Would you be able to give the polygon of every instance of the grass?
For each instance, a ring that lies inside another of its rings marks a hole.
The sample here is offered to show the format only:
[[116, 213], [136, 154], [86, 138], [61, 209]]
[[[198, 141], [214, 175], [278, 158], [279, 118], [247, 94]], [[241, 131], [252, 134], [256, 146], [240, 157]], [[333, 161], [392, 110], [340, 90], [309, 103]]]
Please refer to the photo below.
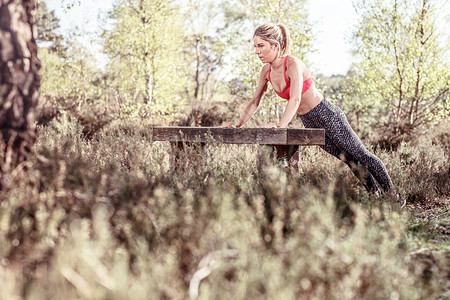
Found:
[[28, 161], [4, 176], [0, 193], [0, 276], [2, 280], [1, 299], [347, 299], [446, 299], [450, 292], [448, 266], [450, 262], [448, 201], [450, 196], [448, 173], [448, 145], [431, 140], [405, 144], [394, 152], [377, 152], [387, 166], [393, 180], [408, 199], [407, 209], [398, 212], [394, 201], [387, 196], [376, 199], [367, 194], [344, 164], [315, 147], [301, 149], [301, 170], [297, 173], [278, 168], [266, 149], [255, 146], [222, 145], [212, 142], [202, 149], [193, 146], [178, 154], [182, 158], [175, 169], [172, 159], [178, 150], [165, 143], [152, 142], [143, 125], [131, 122], [108, 125], [88, 139], [83, 136], [83, 127], [74, 119], [64, 114], [39, 129], [39, 138]]

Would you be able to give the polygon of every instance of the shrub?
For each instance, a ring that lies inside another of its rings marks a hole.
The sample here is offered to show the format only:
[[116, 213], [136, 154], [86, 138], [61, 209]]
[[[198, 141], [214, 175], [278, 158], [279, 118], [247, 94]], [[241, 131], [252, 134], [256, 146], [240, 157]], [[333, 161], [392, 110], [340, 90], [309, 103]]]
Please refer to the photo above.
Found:
[[[204, 147], [186, 147], [178, 156], [183, 159], [174, 166], [171, 157], [178, 151], [163, 143], [152, 142], [149, 130], [139, 123], [110, 124], [88, 140], [83, 135], [83, 128], [76, 119], [63, 115], [39, 130], [39, 138], [29, 163], [2, 178], [0, 214], [0, 231], [2, 264], [0, 274], [4, 280], [3, 298], [58, 299], [62, 298], [99, 299], [147, 299], [151, 298], [248, 299], [420, 299], [437, 297], [443, 291], [439, 281], [442, 275], [432, 269], [446, 264], [445, 256], [431, 269], [419, 260], [405, 234], [408, 219], [392, 210], [388, 204], [361, 195], [361, 188], [339, 161], [313, 148], [302, 150], [302, 165], [298, 174], [278, 168], [266, 152], [257, 146], [223, 145], [211, 142]], [[394, 164], [386, 152], [387, 165]], [[399, 179], [399, 170], [394, 169], [394, 178]]]

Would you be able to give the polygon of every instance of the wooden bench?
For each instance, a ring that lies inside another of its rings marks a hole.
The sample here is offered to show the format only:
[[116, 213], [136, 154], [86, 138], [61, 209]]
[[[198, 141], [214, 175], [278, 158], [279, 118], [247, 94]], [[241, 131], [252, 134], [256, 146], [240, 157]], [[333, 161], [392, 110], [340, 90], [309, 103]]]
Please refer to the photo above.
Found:
[[249, 144], [272, 145], [299, 145], [303, 146], [318, 145], [324, 145], [325, 141], [325, 129], [302, 129], [280, 128], [229, 128], [207, 127], [153, 127], [152, 134], [153, 141], [188, 142], [206, 142], [211, 141], [211, 138], [219, 142], [229, 144]]
[[[184, 144], [198, 143], [203, 147], [206, 142], [215, 141], [227, 144], [250, 144], [269, 145], [275, 147], [278, 158], [286, 157], [290, 146], [300, 146], [325, 145], [325, 129], [302, 129], [280, 128], [230, 128], [208, 127], [152, 127], [152, 141], [169, 141], [181, 150], [184, 148]], [[291, 163], [296, 171], [298, 169], [299, 153], [296, 151], [292, 158]], [[175, 167], [178, 165], [179, 154], [177, 154], [172, 163]]]

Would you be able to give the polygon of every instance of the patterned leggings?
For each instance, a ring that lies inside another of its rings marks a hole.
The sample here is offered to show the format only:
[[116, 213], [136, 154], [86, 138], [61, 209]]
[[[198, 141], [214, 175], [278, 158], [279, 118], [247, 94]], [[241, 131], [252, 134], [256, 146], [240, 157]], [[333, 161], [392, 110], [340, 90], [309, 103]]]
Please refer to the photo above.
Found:
[[349, 124], [345, 115], [341, 109], [324, 98], [320, 104], [304, 115], [300, 115], [301, 120], [306, 128], [325, 128], [325, 145], [320, 148], [345, 162], [360, 180], [368, 191], [374, 193], [379, 191], [375, 178], [385, 192], [394, 187], [385, 166], [381, 160], [366, 149], [359, 138]]

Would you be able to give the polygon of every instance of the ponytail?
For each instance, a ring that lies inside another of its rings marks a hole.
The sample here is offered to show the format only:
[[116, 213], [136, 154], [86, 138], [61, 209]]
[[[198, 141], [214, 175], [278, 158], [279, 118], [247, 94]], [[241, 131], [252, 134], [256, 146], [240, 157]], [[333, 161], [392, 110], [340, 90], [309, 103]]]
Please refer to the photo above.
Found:
[[291, 42], [291, 40], [289, 32], [284, 24], [279, 23], [279, 24], [276, 25], [280, 28], [283, 43], [280, 43], [280, 49], [281, 55], [283, 55], [290, 54]]

